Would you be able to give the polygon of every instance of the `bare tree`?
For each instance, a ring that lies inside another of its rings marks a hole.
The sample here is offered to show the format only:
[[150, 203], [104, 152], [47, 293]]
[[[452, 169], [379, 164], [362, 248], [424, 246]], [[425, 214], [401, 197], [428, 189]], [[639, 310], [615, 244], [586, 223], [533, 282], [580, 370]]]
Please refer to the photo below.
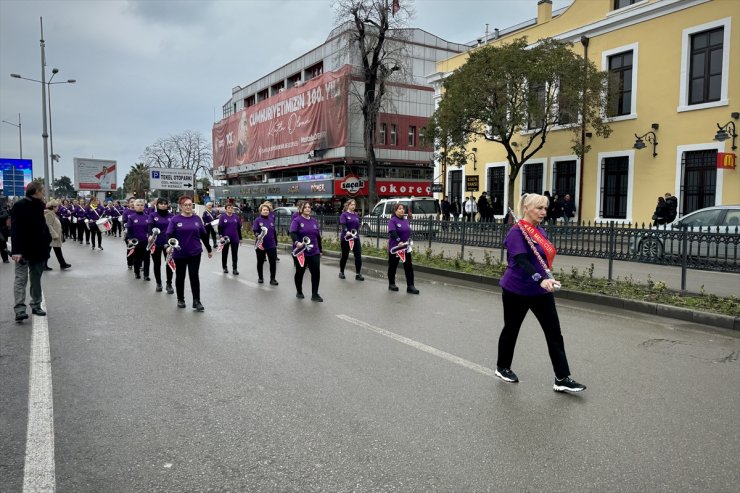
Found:
[[404, 79], [406, 72], [404, 65], [409, 57], [403, 53], [404, 45], [403, 41], [409, 34], [403, 29], [413, 16], [413, 0], [335, 0], [336, 26], [349, 25], [346, 33], [349, 38], [350, 59], [354, 65], [352, 54], [356, 50], [359, 56], [358, 68], [353, 75], [360, 76], [361, 84], [351, 92], [363, 115], [363, 140], [368, 166], [368, 194], [371, 208], [377, 201], [376, 182], [376, 169], [377, 163], [374, 145], [378, 115], [383, 107], [389, 87], [389, 81]]
[[203, 177], [212, 178], [212, 157], [211, 142], [199, 132], [187, 130], [179, 134], [159, 139], [151, 145], [146, 147], [141, 157], [147, 167], [174, 168], [193, 170], [196, 177]]

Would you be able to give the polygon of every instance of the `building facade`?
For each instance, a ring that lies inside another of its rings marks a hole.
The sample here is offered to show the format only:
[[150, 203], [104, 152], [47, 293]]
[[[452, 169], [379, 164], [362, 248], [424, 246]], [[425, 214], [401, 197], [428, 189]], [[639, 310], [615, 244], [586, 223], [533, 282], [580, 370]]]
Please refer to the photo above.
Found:
[[[223, 118], [213, 126], [214, 178], [228, 181], [228, 185], [212, 188], [216, 200], [232, 199], [253, 206], [266, 199], [288, 206], [301, 198], [322, 202], [326, 209], [337, 210], [348, 197], [356, 198], [362, 210], [368, 210], [367, 164], [363, 138], [363, 118], [356, 98], [363, 90], [358, 51], [351, 42], [351, 26], [345, 25], [334, 30], [323, 44], [245, 87], [235, 87], [229, 100], [223, 107]], [[431, 148], [422, 146], [423, 128], [434, 109], [433, 88], [426, 82], [426, 75], [436, 70], [436, 62], [467, 50], [468, 46], [447, 42], [418, 28], [390, 32], [387, 46], [398, 54], [394, 61], [401, 67], [398, 77], [389, 82], [376, 129], [377, 190], [378, 196], [431, 196], [433, 169]]]
[[[650, 222], [659, 196], [669, 193], [677, 197], [679, 216], [707, 206], [740, 204], [740, 171], [733, 167], [736, 142], [732, 137], [732, 128], [737, 127], [740, 108], [740, 1], [728, 0], [575, 0], [567, 7], [553, 12], [551, 0], [532, 1], [533, 14], [536, 6], [538, 17], [509, 29], [497, 30], [493, 44], [507, 43], [525, 35], [530, 43], [547, 37], [572, 42], [574, 51], [587, 57], [616, 80], [617, 100], [607, 115], [613, 133], [606, 139], [586, 134], [591, 150], [581, 159], [570, 150], [572, 133], [567, 129], [555, 129], [549, 133], [544, 147], [521, 168], [514, 187], [519, 194], [526, 192], [569, 194], [579, 206], [578, 217], [584, 221]], [[485, 190], [501, 218], [505, 208], [496, 204], [506, 204], [509, 171], [503, 148], [494, 142], [476, 142], [477, 161], [459, 169], [444, 170], [442, 178], [445, 193], [451, 197], [469, 196], [464, 187], [470, 176], [477, 176], [480, 188], [472, 193], [477, 196]], [[435, 100], [441, 98], [444, 78], [467, 61], [466, 53], [438, 63], [436, 72], [427, 78], [435, 87]]]

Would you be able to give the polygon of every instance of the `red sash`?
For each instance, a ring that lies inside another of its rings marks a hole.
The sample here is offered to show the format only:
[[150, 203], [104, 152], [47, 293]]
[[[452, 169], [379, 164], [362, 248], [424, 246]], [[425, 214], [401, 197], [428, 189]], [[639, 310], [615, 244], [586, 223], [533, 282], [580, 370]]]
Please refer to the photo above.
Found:
[[540, 233], [538, 229], [529, 223], [523, 220], [519, 220], [517, 224], [522, 230], [526, 232], [533, 241], [541, 246], [545, 254], [549, 270], [552, 269], [553, 262], [557, 252], [553, 244]]

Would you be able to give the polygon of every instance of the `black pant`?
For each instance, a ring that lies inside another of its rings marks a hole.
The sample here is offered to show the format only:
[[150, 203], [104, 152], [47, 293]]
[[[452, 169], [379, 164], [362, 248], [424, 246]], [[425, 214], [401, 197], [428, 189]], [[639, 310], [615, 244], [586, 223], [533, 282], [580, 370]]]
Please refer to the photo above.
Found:
[[118, 217], [114, 218], [111, 218], [112, 225], [111, 234], [114, 236], [119, 235], [117, 236], [121, 236], [122, 232], [122, 224], [120, 221]]
[[539, 322], [545, 335], [548, 350], [556, 377], [562, 379], [570, 374], [554, 298], [552, 294], [548, 294], [533, 296], [522, 296], [503, 289], [502, 297], [504, 312], [504, 326], [499, 339], [497, 367], [510, 368], [512, 363], [515, 346], [521, 325], [528, 311], [532, 311]]
[[[356, 273], [360, 274], [362, 266], [361, 241], [355, 239], [354, 243], [354, 247], [352, 250], [354, 257]], [[340, 241], [341, 250], [340, 267], [340, 272], [344, 273], [345, 267], [348, 260], [350, 250], [348, 241]]]
[[77, 223], [73, 223], [71, 218], [66, 221], [68, 221], [69, 235], [72, 240], [77, 241], [78, 236], [78, 232]]
[[90, 228], [89, 232], [92, 242], [92, 247], [94, 248], [96, 244], [96, 237], [98, 246], [102, 247], [102, 235], [100, 230], [98, 226], [93, 222], [89, 222]]
[[238, 260], [238, 254], [239, 242], [230, 242], [225, 245], [221, 253], [222, 257], [222, 265], [223, 269], [227, 269], [229, 250], [231, 250], [232, 256], [232, 266], [233, 270], [237, 270]]
[[184, 301], [184, 290], [186, 273], [189, 276], [191, 290], [194, 300], [200, 300], [199, 268], [201, 260], [201, 255], [194, 256], [175, 259], [176, 268], [175, 279], [177, 299]]
[[311, 256], [305, 256], [304, 266], [302, 268], [295, 257], [293, 257], [294, 263], [296, 270], [294, 278], [297, 293], [302, 293], [302, 283], [306, 268], [310, 271], [311, 276], [312, 296], [318, 295], [320, 276], [320, 255], [313, 255]]
[[61, 218], [60, 221], [62, 228], [62, 235], [65, 239], [69, 237], [70, 233], [70, 223], [69, 219], [65, 218]]
[[206, 232], [211, 239], [213, 244], [213, 245], [214, 250], [217, 246], [217, 234], [213, 227], [209, 224], [205, 225]]
[[[53, 247], [53, 250], [56, 257], [60, 266], [61, 267], [65, 267], [67, 264], [63, 256], [62, 249], [61, 247]], [[49, 247], [49, 254], [51, 253], [52, 247]], [[47, 258], [46, 265], [47, 267], [48, 265], [48, 260]]]
[[[403, 265], [407, 286], [414, 286], [414, 276], [412, 260], [412, 255], [410, 252], [406, 252], [405, 261]], [[389, 251], [388, 266], [388, 280], [391, 285], [395, 284], [395, 279], [397, 267], [401, 259], [395, 254], [391, 254]]]
[[149, 253], [146, 248], [147, 242], [140, 240], [136, 246], [133, 255], [132, 254], [133, 260], [134, 272], [138, 275], [142, 267], [143, 262], [144, 277], [149, 277], [150, 263], [150, 257]]
[[90, 232], [85, 225], [84, 220], [78, 218], [77, 227], [77, 238], [80, 243], [82, 243], [84, 237], [88, 244], [90, 240]]
[[9, 261], [9, 254], [7, 248], [7, 242], [5, 238], [0, 233], [0, 258], [1, 256], [3, 262], [8, 261]]
[[[153, 268], [155, 280], [157, 284], [162, 284], [161, 277], [161, 269], [162, 259], [167, 257], [166, 249], [166, 245], [164, 246], [156, 246], [154, 253], [151, 254], [151, 258], [153, 263]], [[172, 283], [173, 274], [170, 268], [165, 265], [166, 277], [166, 281], [168, 285]]]
[[263, 279], [263, 268], [266, 257], [269, 261], [270, 277], [271, 280], [275, 280], [276, 272], [276, 267], [277, 251], [276, 247], [271, 249], [267, 250], [256, 249], [257, 263], [257, 271], [259, 279]]

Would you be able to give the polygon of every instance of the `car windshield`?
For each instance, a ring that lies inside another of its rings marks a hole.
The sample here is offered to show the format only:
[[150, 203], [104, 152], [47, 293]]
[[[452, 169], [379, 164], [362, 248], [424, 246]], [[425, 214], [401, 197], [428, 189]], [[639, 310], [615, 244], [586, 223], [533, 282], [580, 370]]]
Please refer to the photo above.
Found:
[[435, 206], [434, 201], [430, 200], [423, 200], [419, 201], [412, 201], [412, 214], [435, 214]]
[[702, 211], [687, 216], [680, 220], [680, 225], [690, 227], [702, 227], [715, 226], [718, 224], [720, 215], [723, 211], [719, 209], [712, 210]]

